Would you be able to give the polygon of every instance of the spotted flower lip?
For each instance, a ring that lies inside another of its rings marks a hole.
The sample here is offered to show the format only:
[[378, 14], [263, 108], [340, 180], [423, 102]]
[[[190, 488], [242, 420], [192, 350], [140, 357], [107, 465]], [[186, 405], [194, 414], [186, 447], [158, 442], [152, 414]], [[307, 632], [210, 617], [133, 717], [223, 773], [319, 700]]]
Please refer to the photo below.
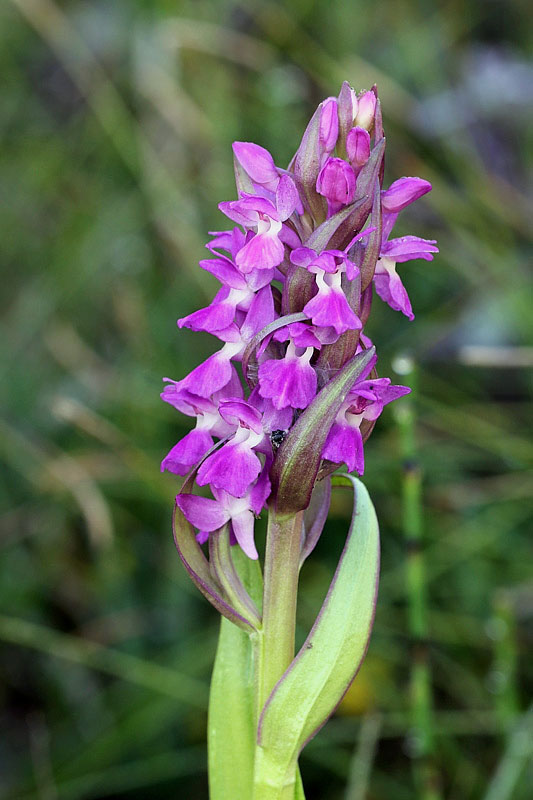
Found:
[[[178, 506], [197, 531], [200, 544], [223, 525], [229, 525], [231, 542], [237, 543], [251, 559], [258, 557], [254, 542], [254, 519], [266, 505], [286, 503], [293, 513], [295, 507], [287, 494], [279, 501], [279, 477], [287, 445], [302, 427], [302, 421], [319, 407], [323, 393], [345, 385], [343, 400], [330, 407], [329, 427], [313, 440], [316, 452], [290, 467], [299, 469], [298, 497], [310, 497], [322, 460], [364, 472], [364, 439], [386, 404], [408, 392], [407, 387], [393, 386], [388, 378], [369, 377], [377, 360], [365, 327], [370, 326], [373, 293], [412, 320], [413, 308], [397, 269], [414, 258], [431, 262], [438, 251], [435, 241], [408, 234], [392, 239], [392, 232], [401, 211], [428, 192], [432, 184], [418, 177], [401, 177], [385, 189], [382, 185], [384, 138], [381, 109], [375, 88], [357, 93], [345, 82], [338, 96], [325, 98], [309, 122], [295, 155], [286, 168], [278, 166], [270, 151], [258, 144], [238, 140], [233, 146], [237, 196], [218, 205], [231, 224], [227, 230], [212, 231], [206, 247], [210, 255], [198, 262], [208, 281], [211, 274], [219, 284], [213, 300], [203, 308], [190, 310], [178, 320], [178, 328], [210, 334], [221, 342], [218, 349], [179, 381], [166, 379], [161, 399], [196, 422], [194, 427], [164, 455], [160, 469], [179, 475], [191, 474], [211, 497], [196, 496], [188, 491], [178, 496]], [[359, 378], [350, 387], [345, 372]]]

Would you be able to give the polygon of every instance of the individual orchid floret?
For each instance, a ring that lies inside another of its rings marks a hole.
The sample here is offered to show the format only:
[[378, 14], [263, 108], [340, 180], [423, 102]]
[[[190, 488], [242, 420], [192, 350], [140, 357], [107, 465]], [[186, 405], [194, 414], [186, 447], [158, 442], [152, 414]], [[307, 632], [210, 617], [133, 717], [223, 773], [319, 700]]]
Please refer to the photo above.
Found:
[[370, 155], [370, 136], [367, 130], [359, 126], [351, 129], [348, 134], [346, 144], [346, 149], [348, 157], [353, 167], [357, 169], [361, 167], [367, 162]]
[[344, 206], [352, 202], [355, 194], [356, 182], [355, 174], [352, 167], [347, 162], [340, 158], [329, 157], [320, 171], [316, 183], [316, 191], [327, 199], [328, 203], [328, 216], [330, 216]]
[[418, 199], [431, 190], [432, 186], [430, 182], [417, 177], [402, 177], [392, 183], [389, 188], [381, 192], [381, 204], [383, 213], [397, 213]]
[[393, 259], [387, 258], [380, 258], [377, 262], [373, 280], [374, 285], [377, 293], [381, 298], [385, 302], [394, 310], [401, 311], [408, 319], [413, 320], [414, 315], [409, 297], [407, 292], [400, 277], [396, 271], [396, 263]]
[[244, 311], [248, 310], [254, 296], [253, 290], [247, 288], [237, 289], [222, 287], [219, 291], [210, 305], [178, 320], [178, 328], [187, 327], [196, 331], [205, 331], [213, 334], [224, 341], [234, 341], [238, 338], [233, 325], [237, 309]]
[[265, 148], [253, 143], [237, 141], [233, 143], [233, 151], [236, 158], [250, 178], [252, 182], [272, 192], [276, 192], [280, 178], [280, 170], [276, 167], [273, 159], [271, 155]]
[[190, 494], [179, 494], [176, 498], [177, 504], [189, 522], [201, 531], [197, 537], [201, 544], [206, 541], [210, 533], [221, 528], [229, 522], [233, 536], [247, 556], [252, 559], [257, 559], [258, 555], [254, 541], [254, 517], [261, 512], [270, 493], [270, 482], [268, 476], [268, 471], [265, 467], [255, 483], [249, 489], [243, 497], [235, 497], [225, 490], [211, 487], [215, 500]]
[[360, 428], [362, 420], [375, 421], [382, 412], [384, 405], [410, 392], [409, 387], [392, 385], [389, 378], [377, 378], [373, 380], [359, 380], [352, 388], [346, 400], [341, 407], [326, 440], [322, 453], [323, 457], [335, 463], [345, 463], [350, 472], [355, 471], [361, 476], [364, 471], [364, 459], [363, 440]]
[[263, 427], [260, 413], [244, 400], [230, 400], [221, 402], [219, 409], [221, 416], [227, 420], [237, 420], [238, 428], [233, 438], [209, 456], [200, 466], [197, 476], [197, 482], [199, 486], [210, 485], [218, 489], [226, 490], [235, 497], [243, 497], [251, 484], [258, 476], [262, 467], [261, 461], [254, 450], [264, 439]]
[[237, 377], [236, 373], [231, 361], [243, 351], [242, 341], [225, 343], [222, 349], [212, 355], [197, 367], [179, 383], [180, 387], [202, 397], [209, 397], [226, 386]]
[[271, 399], [275, 408], [279, 410], [288, 407], [303, 409], [307, 407], [315, 395], [317, 387], [317, 379], [316, 372], [310, 364], [310, 360], [314, 352], [313, 347], [306, 347], [302, 354], [298, 354], [296, 346], [293, 342], [289, 342], [285, 356], [281, 359], [273, 359], [263, 362], [259, 367], [259, 392], [263, 397]]

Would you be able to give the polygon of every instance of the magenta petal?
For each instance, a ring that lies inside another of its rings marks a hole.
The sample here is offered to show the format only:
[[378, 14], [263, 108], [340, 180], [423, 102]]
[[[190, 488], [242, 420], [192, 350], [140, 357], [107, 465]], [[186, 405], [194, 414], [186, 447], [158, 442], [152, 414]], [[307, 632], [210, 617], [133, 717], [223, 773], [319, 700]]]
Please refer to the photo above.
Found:
[[262, 414], [248, 402], [238, 399], [228, 399], [221, 402], [219, 406], [219, 413], [228, 423], [237, 424], [242, 423], [256, 433], [262, 433]]
[[206, 430], [194, 429], [184, 437], [170, 450], [161, 463], [161, 471], [168, 471], [178, 475], [186, 475], [190, 468], [198, 462], [213, 445], [213, 438]]
[[381, 198], [382, 208], [384, 212], [393, 213], [397, 213], [410, 204], [431, 190], [432, 184], [427, 181], [417, 177], [402, 177], [394, 182], [386, 191], [382, 192]]
[[273, 300], [272, 291], [270, 286], [265, 286], [256, 293], [246, 315], [246, 317], [241, 327], [241, 334], [243, 341], [247, 342], [267, 325], [274, 321], [276, 317]]
[[179, 319], [177, 324], [179, 328], [187, 327], [195, 331], [204, 331], [214, 333], [225, 329], [229, 327], [233, 321], [235, 314], [235, 304], [224, 302], [219, 303], [213, 303], [209, 306], [201, 309], [183, 318]]
[[336, 333], [339, 335], [350, 329], [361, 329], [362, 325], [361, 322], [349, 305], [342, 291], [337, 291], [333, 289], [320, 292], [308, 302], [304, 308], [304, 312], [310, 317], [315, 325], [320, 326], [330, 326], [334, 328]]
[[355, 166], [359, 167], [363, 165], [367, 162], [370, 155], [370, 136], [367, 130], [360, 127], [355, 127], [350, 130], [347, 137], [346, 146], [347, 153], [350, 160]]
[[218, 501], [190, 494], [178, 494], [176, 498], [177, 504], [187, 519], [193, 526], [198, 528], [202, 531], [206, 531], [210, 532], [221, 528], [229, 519], [229, 514]]
[[362, 437], [359, 428], [344, 424], [335, 423], [332, 427], [328, 435], [321, 456], [335, 463], [346, 463], [349, 472], [357, 471], [358, 475], [362, 475], [364, 471], [364, 454]]
[[317, 178], [316, 185], [316, 191], [332, 202], [346, 205], [352, 202], [355, 192], [356, 181], [353, 169], [347, 162], [342, 159], [331, 157], [326, 161]]
[[323, 101], [320, 116], [319, 138], [320, 142], [326, 153], [330, 153], [335, 147], [337, 141], [339, 125], [338, 118], [337, 101], [335, 97], [330, 97]]
[[265, 506], [271, 491], [271, 483], [269, 477], [269, 465], [267, 464], [263, 469], [259, 477], [252, 488], [250, 494], [250, 507], [255, 514], [259, 515]]
[[261, 469], [261, 462], [255, 453], [247, 446], [246, 442], [235, 444], [229, 442], [209, 456], [201, 465], [197, 475], [197, 482], [200, 486], [211, 484], [218, 489], [222, 489], [235, 497], [243, 497], [250, 485], [257, 477]]
[[439, 252], [438, 247], [436, 245], [436, 240], [428, 240], [415, 236], [405, 236], [385, 242], [382, 246], [380, 255], [388, 257], [397, 262], [401, 263], [410, 260], [420, 258], [427, 260], [433, 260], [433, 254]]
[[292, 214], [296, 208], [299, 202], [299, 197], [297, 189], [292, 178], [288, 174], [284, 174], [280, 180], [276, 192], [276, 205], [279, 215], [281, 221], [288, 219]]
[[202, 397], [208, 397], [220, 390], [232, 380], [234, 371], [235, 371], [229, 359], [221, 352], [217, 352], [211, 356], [197, 367], [187, 376], [180, 382], [181, 388], [186, 389]]
[[236, 157], [253, 182], [261, 184], [274, 191], [279, 180], [278, 170], [270, 153], [264, 148], [254, 143], [236, 141], [233, 144], [233, 150]]
[[232, 518], [231, 523], [234, 534], [238, 544], [246, 555], [250, 558], [254, 560], [258, 559], [258, 555], [254, 541], [254, 515], [250, 510], [246, 510]]
[[259, 392], [263, 397], [271, 399], [275, 408], [279, 410], [288, 407], [302, 409], [307, 407], [316, 394], [317, 380], [315, 371], [308, 363], [299, 358], [285, 358], [278, 360], [270, 360], [263, 363], [259, 366]]
[[400, 311], [412, 321], [414, 316], [409, 298], [401, 279], [396, 272], [380, 272], [376, 271], [374, 278], [374, 283], [377, 294], [393, 309]]
[[222, 258], [204, 259], [199, 262], [200, 267], [214, 275], [221, 283], [231, 288], [240, 289], [245, 289], [247, 285], [243, 276], [229, 260]]
[[284, 255], [284, 247], [278, 236], [267, 231], [266, 233], [257, 233], [237, 254], [236, 259], [236, 263], [241, 270], [246, 274], [254, 269], [270, 269], [279, 265], [283, 261]]

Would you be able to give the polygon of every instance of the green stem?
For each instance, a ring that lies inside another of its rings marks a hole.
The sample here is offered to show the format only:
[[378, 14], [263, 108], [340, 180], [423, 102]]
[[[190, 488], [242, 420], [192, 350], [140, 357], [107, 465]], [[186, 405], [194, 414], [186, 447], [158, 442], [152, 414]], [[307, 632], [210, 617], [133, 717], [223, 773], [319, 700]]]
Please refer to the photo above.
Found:
[[[428, 647], [427, 593], [423, 547], [423, 520], [422, 477], [417, 458], [415, 409], [412, 397], [403, 400], [396, 412], [401, 434], [401, 446], [403, 461], [403, 483], [402, 488], [404, 537], [407, 547], [406, 576], [408, 603], [408, 625], [412, 641], [411, 712], [413, 727], [414, 764], [415, 778], [421, 800], [440, 800], [441, 796], [439, 776], [435, 766], [435, 749], [430, 661]], [[416, 375], [412, 361], [403, 358], [404, 368], [401, 374], [410, 374], [413, 395], [416, 389]]]
[[[255, 638], [256, 702], [256, 716], [257, 720], [273, 688], [294, 658], [296, 609], [303, 512], [291, 517], [277, 518], [274, 511], [270, 510], [268, 523], [264, 570], [263, 619], [262, 629]], [[265, 758], [261, 746], [256, 746], [253, 800], [294, 800], [296, 785], [296, 763], [290, 774], [283, 776], [273, 775]]]

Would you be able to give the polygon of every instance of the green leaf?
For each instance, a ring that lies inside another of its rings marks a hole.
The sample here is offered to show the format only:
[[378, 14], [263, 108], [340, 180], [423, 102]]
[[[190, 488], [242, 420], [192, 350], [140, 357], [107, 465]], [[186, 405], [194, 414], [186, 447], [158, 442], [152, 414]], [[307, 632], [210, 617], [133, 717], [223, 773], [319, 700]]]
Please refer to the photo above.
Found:
[[[255, 732], [253, 654], [254, 638], [239, 628], [228, 619], [222, 618], [219, 639], [211, 684], [208, 720], [208, 761], [210, 800], [232, 800], [236, 798], [248, 798], [252, 796]], [[248, 559], [237, 546], [233, 555], [233, 561], [245, 588], [256, 604], [260, 607], [262, 591], [262, 578], [258, 562]]]
[[329, 431], [341, 406], [354, 382], [375, 362], [375, 347], [371, 348], [355, 356], [342, 367], [339, 371], [322, 389], [292, 427], [278, 452], [271, 471], [273, 494], [276, 499], [276, 512], [279, 517], [292, 515], [306, 508], [309, 504], [321, 461], [321, 453]]
[[335, 574], [321, 610], [302, 648], [271, 694], [263, 710], [258, 727], [257, 773], [267, 776], [270, 785], [282, 785], [286, 777], [294, 767], [299, 753], [307, 741], [312, 738], [333, 712], [356, 675], [366, 652], [374, 617], [379, 571], [379, 535], [376, 514], [366, 489], [359, 480], [348, 475], [334, 476], [333, 484], [354, 486], [354, 509], [348, 537]]

